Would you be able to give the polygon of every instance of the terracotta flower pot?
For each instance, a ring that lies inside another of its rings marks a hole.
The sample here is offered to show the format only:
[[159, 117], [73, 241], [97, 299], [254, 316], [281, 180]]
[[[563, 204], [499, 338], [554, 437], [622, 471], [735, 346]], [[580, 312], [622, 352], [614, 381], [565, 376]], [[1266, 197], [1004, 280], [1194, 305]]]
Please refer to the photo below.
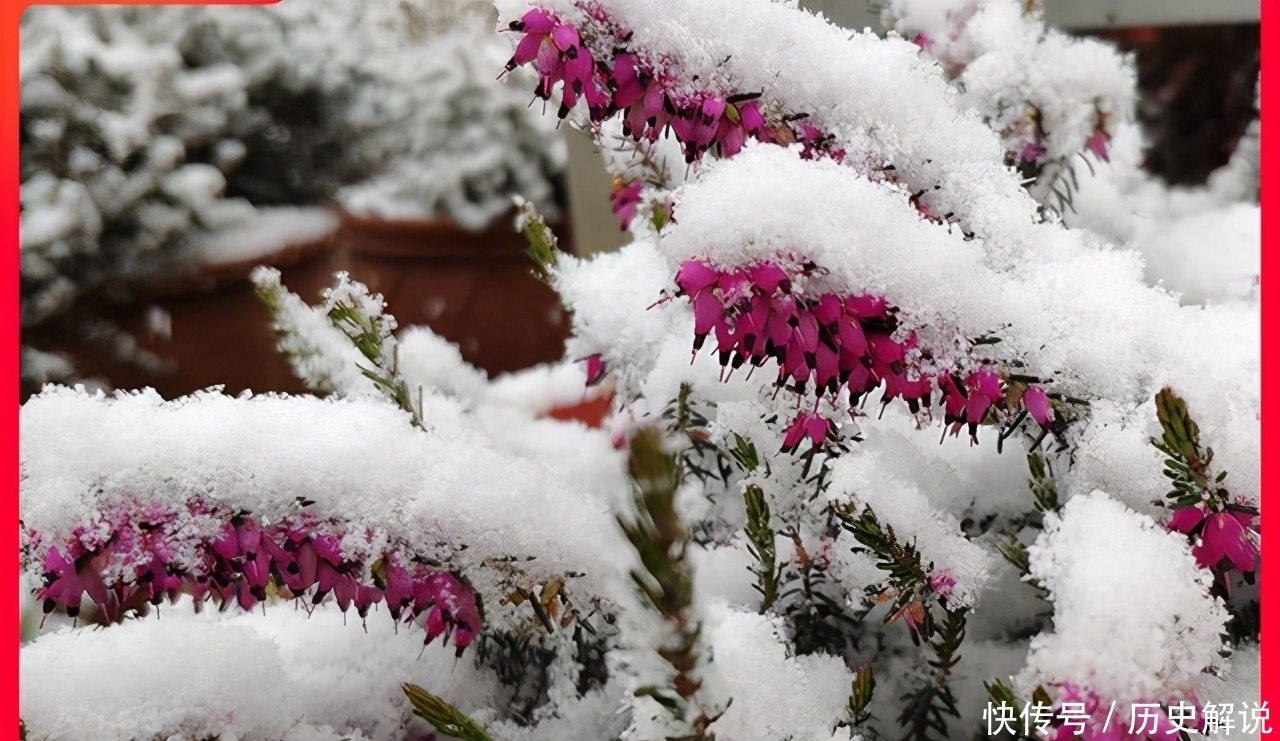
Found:
[[400, 326], [424, 325], [458, 345], [465, 360], [493, 375], [560, 359], [571, 327], [558, 295], [532, 275], [524, 237], [512, 229], [510, 219], [500, 219], [485, 232], [467, 232], [445, 219], [385, 220], [344, 213], [337, 237], [353, 278], [382, 294]]
[[[276, 337], [270, 327], [270, 314], [257, 296], [247, 276], [256, 265], [267, 264], [281, 269], [283, 284], [309, 301], [317, 301], [322, 289], [330, 285], [333, 272], [345, 269], [343, 254], [335, 248], [332, 227], [325, 236], [306, 242], [288, 245], [271, 254], [238, 262], [203, 265], [191, 274], [135, 290], [133, 300], [122, 305], [101, 295], [83, 301], [84, 313], [23, 331], [22, 342], [38, 349], [69, 356], [81, 377], [99, 379], [116, 389], [155, 388], [164, 398], [173, 398], [221, 383], [231, 395], [244, 391], [302, 393], [308, 391], [276, 349]], [[86, 336], [85, 316], [117, 328], [116, 337], [129, 338], [154, 362], [138, 362], [137, 357], [120, 351], [113, 342]]]

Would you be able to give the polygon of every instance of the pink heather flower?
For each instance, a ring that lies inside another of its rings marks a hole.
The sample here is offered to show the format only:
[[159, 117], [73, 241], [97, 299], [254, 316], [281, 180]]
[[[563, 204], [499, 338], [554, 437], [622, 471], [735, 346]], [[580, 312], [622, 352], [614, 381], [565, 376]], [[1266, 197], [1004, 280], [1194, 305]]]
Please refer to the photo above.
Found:
[[[630, 34], [598, 7], [589, 12], [607, 38], [597, 39], [596, 48], [613, 47], [613, 59], [595, 59], [577, 29], [544, 9], [534, 8], [509, 26], [511, 31], [524, 34], [504, 70], [509, 71], [523, 65], [533, 65], [540, 78], [534, 94], [547, 100], [558, 87], [562, 104], [558, 115], [563, 119], [581, 98], [586, 100], [591, 120], [598, 122], [621, 112], [624, 133], [637, 139], [657, 140], [665, 131], [671, 131], [679, 141], [687, 161], [692, 163], [712, 149], [727, 157], [738, 153], [749, 138], [772, 142], [773, 137], [754, 94], [725, 96], [706, 89], [673, 97], [670, 91], [684, 87], [676, 81], [662, 78], [637, 54], [624, 48]], [[830, 138], [810, 126], [802, 135], [806, 150], [841, 157], [843, 152], [832, 151]]]
[[918, 32], [912, 37], [911, 41], [923, 51], [927, 52], [931, 50], [934, 44], [933, 39], [927, 34], [923, 32]]
[[[1005, 402], [1003, 382], [995, 367], [984, 365], [964, 376], [946, 373], [936, 378], [920, 368], [919, 337], [913, 332], [901, 332], [896, 310], [879, 296], [825, 293], [814, 296], [795, 291], [788, 270], [781, 262], [762, 261], [743, 267], [720, 269], [702, 260], [692, 259], [682, 263], [675, 277], [676, 295], [690, 299], [694, 317], [693, 353], [696, 357], [708, 338], [713, 336], [719, 364], [730, 373], [746, 364], [757, 369], [773, 359], [779, 365], [776, 385], [802, 395], [809, 389], [836, 402], [842, 388], [848, 387], [850, 405], [857, 406], [872, 390], [883, 388], [882, 404], [902, 399], [913, 414], [931, 406], [934, 385], [941, 391], [946, 423], [954, 435], [967, 423], [972, 441], [977, 442], [977, 429], [995, 405]], [[1054, 416], [1044, 389], [1032, 386], [1023, 395], [1027, 413], [1047, 431]], [[797, 419], [788, 430], [784, 450], [795, 450], [806, 435], [803, 422]]]
[[1022, 397], [1022, 404], [1034, 421], [1043, 428], [1049, 428], [1053, 420], [1053, 411], [1046, 393], [1042, 387], [1033, 386], [1026, 389]]
[[1048, 150], [1040, 141], [1027, 141], [1022, 146], [1019, 155], [1020, 162], [1026, 164], [1033, 164], [1046, 154]]
[[972, 444], [977, 444], [977, 428], [982, 423], [991, 407], [1004, 399], [999, 376], [990, 366], [984, 366], [978, 370], [972, 372], [962, 380], [952, 374], [946, 374], [940, 377], [938, 384], [943, 396], [944, 410], [944, 423], [950, 427], [952, 434], [957, 434], [962, 426], [968, 425]]
[[532, 62], [540, 77], [537, 95], [544, 99], [549, 99], [556, 85], [560, 83], [562, 103], [560, 116], [564, 117], [582, 95], [586, 99], [589, 107], [602, 111], [608, 108], [611, 99], [602, 80], [597, 79], [595, 60], [580, 38], [578, 30], [572, 25], [563, 23], [545, 9], [535, 8], [526, 13], [521, 19], [510, 24], [510, 30], [524, 33], [505, 69], [509, 71]]
[[1228, 559], [1233, 567], [1243, 572], [1256, 571], [1259, 553], [1253, 529], [1254, 514], [1231, 511], [1211, 512], [1199, 505], [1176, 510], [1168, 525], [1170, 529], [1197, 537], [1196, 545], [1191, 550], [1201, 568], [1215, 569], [1224, 558]]
[[81, 578], [74, 558], [69, 558], [61, 553], [57, 547], [51, 547], [46, 554], [43, 566], [45, 585], [40, 595], [44, 602], [44, 613], [49, 613], [58, 605], [62, 605], [70, 617], [75, 618], [79, 614], [82, 597], [86, 590], [84, 582]]
[[[1060, 692], [1053, 708], [1055, 719], [1052, 726], [1042, 734], [1049, 741], [1149, 741], [1153, 739], [1175, 739], [1179, 737], [1178, 727], [1171, 720], [1163, 707], [1148, 707], [1154, 703], [1139, 701], [1127, 704], [1132, 713], [1136, 707], [1147, 706], [1141, 711], [1147, 715], [1133, 720], [1126, 712], [1116, 712], [1123, 704], [1106, 702], [1093, 690], [1082, 688], [1070, 683], [1059, 686]], [[1176, 700], [1167, 704], [1177, 704]]]
[[792, 423], [785, 434], [781, 451], [785, 453], [794, 453], [805, 439], [808, 439], [815, 448], [821, 447], [826, 441], [836, 437], [836, 431], [834, 423], [821, 415], [801, 413]]
[[931, 590], [940, 597], [947, 597], [951, 595], [956, 585], [955, 579], [945, 570], [931, 572], [928, 578]]
[[[930, 378], [906, 361], [918, 342], [912, 332], [899, 340], [892, 337], [898, 326], [894, 311], [884, 300], [873, 296], [840, 296], [829, 293], [811, 297], [795, 293], [788, 271], [778, 263], [763, 261], [741, 268], [720, 270], [698, 259], [684, 262], [675, 276], [677, 294], [691, 298], [694, 315], [694, 354], [700, 350], [708, 336], [714, 336], [719, 363], [731, 371], [747, 364], [759, 368], [771, 359], [778, 363], [778, 387], [788, 386], [801, 395], [811, 385], [819, 395], [830, 395], [834, 401], [843, 386], [848, 386], [853, 405], [876, 387], [884, 386], [884, 403], [904, 398], [914, 413], [929, 403], [932, 387]], [[784, 449], [794, 450], [807, 435], [804, 421], [797, 420], [790, 429]]]
[[1111, 136], [1102, 128], [1100, 127], [1095, 129], [1086, 142], [1086, 148], [1091, 152], [1100, 160], [1105, 162], [1109, 162], [1108, 144]]
[[[372, 568], [373, 583], [366, 583], [364, 564], [346, 558], [342, 549], [343, 525], [301, 513], [267, 527], [246, 513], [228, 518], [195, 499], [188, 506], [188, 514], [203, 525], [193, 528], [154, 503], [117, 509], [94, 527], [78, 527], [64, 545], [51, 545], [43, 555], [44, 586], [37, 592], [47, 614], [61, 605], [72, 618], [78, 616], [85, 593], [111, 622], [121, 621], [124, 611], [147, 602], [157, 605], [189, 590], [198, 608], [211, 593], [224, 609], [232, 603], [248, 611], [266, 598], [266, 588], [273, 580], [299, 598], [309, 594], [312, 604], [318, 604], [331, 594], [342, 611], [354, 606], [363, 619], [374, 604], [385, 600], [394, 620], [427, 618], [429, 641], [437, 635], [452, 636], [459, 655], [480, 629], [481, 615], [476, 595], [456, 576], [413, 562], [405, 568], [395, 550], [384, 555]], [[31, 532], [27, 548], [38, 547], [46, 538]], [[87, 532], [108, 533], [89, 538]]]
[[627, 229], [636, 214], [642, 198], [643, 186], [641, 182], [637, 181], [628, 184], [616, 183], [610, 197], [612, 211], [619, 220], [620, 226], [623, 230]]
[[606, 367], [601, 354], [597, 353], [591, 355], [586, 358], [586, 386], [591, 387], [597, 385], [602, 381], [606, 372]]

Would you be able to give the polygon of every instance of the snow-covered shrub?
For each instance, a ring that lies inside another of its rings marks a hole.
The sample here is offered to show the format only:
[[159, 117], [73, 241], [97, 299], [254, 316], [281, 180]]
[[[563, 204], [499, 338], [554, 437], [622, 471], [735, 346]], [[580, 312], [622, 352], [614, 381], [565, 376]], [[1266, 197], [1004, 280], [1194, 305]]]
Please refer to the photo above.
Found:
[[1005, 148], [1005, 160], [1030, 180], [1029, 189], [1038, 200], [1060, 211], [1070, 207], [1078, 156], [1100, 163], [1109, 161], [1109, 142], [1120, 126], [1133, 119], [1136, 77], [1132, 63], [1108, 44], [1093, 39], [1076, 38], [1045, 26], [1041, 0], [893, 0], [881, 11], [886, 24], [921, 46], [921, 53], [937, 61], [959, 93], [964, 106], [977, 112], [1000, 136]]
[[[1213, 729], [1208, 710], [1232, 703], [1256, 729], [1267, 717], [1256, 705], [1259, 347], [1256, 300], [1189, 306], [1145, 281], [1139, 256], [1060, 222], [1027, 193], [1001, 139], [911, 42], [850, 33], [787, 3], [757, 0], [501, 0], [501, 22], [515, 45], [509, 67], [534, 66], [540, 94], [599, 134], [604, 150], [629, 139], [643, 178], [674, 158], [647, 146], [671, 136], [683, 183], [642, 181], [627, 248], [586, 261], [557, 254], [544, 222], [527, 206], [522, 221], [544, 273], [574, 311], [575, 331], [564, 364], [489, 382], [425, 328], [397, 335], [380, 299], [343, 275], [318, 308], [286, 293], [270, 270], [254, 276], [296, 370], [328, 399], [202, 395], [167, 403], [148, 393], [110, 397], [51, 387], [22, 408], [24, 565], [51, 616], [92, 602], [97, 623], [177, 598], [161, 620], [97, 630], [59, 627], [23, 648], [24, 717], [30, 738], [54, 738], [72, 728], [100, 737], [403, 738], [427, 729], [460, 739], [970, 739], [1002, 726], [1016, 738], [1163, 739], [1167, 729]], [[602, 430], [546, 418], [512, 394], [571, 400], [590, 384], [612, 392], [616, 408]], [[431, 644], [420, 661], [389, 647], [386, 625], [417, 621]], [[265, 616], [193, 616], [187, 594], [224, 607], [264, 605]], [[101, 688], [101, 668], [127, 652], [144, 657], [137, 675]], [[203, 656], [199, 672], [155, 661], [187, 637]], [[333, 626], [353, 605], [370, 632]], [[160, 707], [149, 700], [158, 686], [182, 703]], [[81, 655], [89, 668], [71, 675], [58, 670]], [[238, 681], [260, 668], [261, 694]], [[391, 676], [410, 683], [401, 702]], [[304, 622], [289, 602], [316, 612]]]
[[[391, 217], [446, 216], [477, 230], [511, 209], [511, 196], [520, 194], [553, 213], [565, 153], [553, 119], [530, 107], [525, 92], [495, 79], [510, 49], [492, 30], [492, 6], [480, 2], [412, 3], [393, 0], [371, 3], [291, 0], [268, 7], [37, 8], [25, 16], [22, 41], [22, 274], [24, 327], [64, 314], [80, 295], [106, 285], [117, 288], [206, 264], [251, 260], [289, 242], [304, 242], [334, 225], [330, 214], [294, 208], [339, 197], [351, 210]], [[25, 376], [36, 383], [43, 371], [30, 366]]]
[[[64, 310], [81, 294], [111, 281], [142, 279], [176, 271], [200, 252], [199, 235], [251, 223], [262, 205], [301, 205], [322, 199], [356, 173], [345, 164], [321, 163], [304, 149], [310, 119], [326, 115], [324, 110], [295, 110], [300, 101], [320, 98], [316, 80], [286, 81], [278, 25], [259, 12], [256, 31], [278, 31], [266, 39], [273, 50], [268, 62], [244, 40], [256, 37], [240, 28], [241, 49], [227, 50], [204, 8], [81, 8], [49, 7], [28, 11], [22, 25], [21, 169], [23, 324], [31, 327]], [[272, 151], [271, 138], [289, 140]], [[269, 187], [261, 185], [265, 172], [273, 180]]]
[[[399, 0], [379, 0], [356, 4], [341, 2], [339, 14], [355, 15], [341, 31], [342, 43], [351, 43], [362, 55], [352, 62], [360, 81], [345, 113], [347, 125], [362, 134], [350, 144], [355, 155], [380, 167], [378, 174], [339, 193], [342, 204], [355, 213], [382, 217], [418, 219], [444, 216], [471, 230], [480, 230], [511, 210], [511, 197], [520, 195], [551, 215], [558, 212], [558, 182], [566, 160], [565, 146], [556, 128], [556, 119], [530, 103], [525, 85], [504, 85], [495, 78], [511, 51], [507, 44], [492, 32], [492, 8], [485, 4], [483, 13], [463, 7], [447, 22], [430, 23], [454, 3], [406, 2]], [[522, 69], [517, 76], [532, 85], [533, 75]]]
[[963, 102], [1000, 134], [1006, 150], [1006, 162], [1019, 168], [1033, 197], [1057, 211], [1069, 225], [1086, 227], [1143, 255], [1149, 280], [1179, 293], [1189, 304], [1256, 297], [1261, 224], [1257, 207], [1258, 125], [1255, 119], [1228, 165], [1214, 174], [1206, 188], [1173, 188], [1141, 167], [1146, 145], [1135, 121], [1135, 74], [1132, 61], [1097, 39], [1075, 38], [1044, 26], [1042, 2], [1032, 0], [892, 0], [882, 10], [886, 24], [920, 46], [922, 54], [938, 61]]
[[1227, 164], [1212, 174], [1204, 186], [1171, 186], [1141, 168], [1146, 138], [1135, 124], [1122, 127], [1113, 141], [1112, 163], [1080, 175], [1072, 209], [1064, 214], [1064, 221], [1072, 226], [1092, 230], [1105, 238], [1133, 248], [1143, 256], [1148, 281], [1178, 293], [1184, 303], [1197, 304], [1233, 301], [1257, 302], [1261, 260], [1261, 213], [1259, 199], [1259, 174], [1260, 120], [1255, 118]]

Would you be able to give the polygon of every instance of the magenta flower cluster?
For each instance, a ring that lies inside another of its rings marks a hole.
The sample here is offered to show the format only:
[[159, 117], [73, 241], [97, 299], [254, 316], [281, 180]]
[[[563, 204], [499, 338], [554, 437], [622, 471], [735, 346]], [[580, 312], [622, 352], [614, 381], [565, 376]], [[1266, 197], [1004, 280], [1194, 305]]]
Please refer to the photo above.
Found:
[[[940, 391], [948, 424], [955, 434], [966, 423], [975, 442], [977, 429], [995, 405], [1009, 406], [1004, 385], [993, 367], [984, 365], [963, 377], [949, 372], [936, 379], [920, 367], [917, 334], [901, 331], [896, 309], [881, 297], [869, 295], [840, 295], [828, 292], [813, 297], [795, 289], [789, 271], [777, 262], [763, 261], [742, 268], [720, 269], [699, 259], [683, 262], [676, 276], [677, 294], [691, 299], [694, 313], [694, 354], [700, 350], [708, 337], [714, 336], [720, 366], [735, 370], [745, 365], [760, 367], [772, 359], [778, 362], [777, 386], [789, 388], [802, 396], [811, 387], [817, 396], [835, 396], [847, 387], [853, 407], [874, 390], [883, 386], [883, 404], [902, 398], [914, 414], [930, 407], [935, 384]], [[794, 451], [806, 438], [816, 447], [835, 436], [834, 423], [816, 413], [800, 413], [785, 433], [783, 450]], [[1052, 409], [1044, 390], [1033, 386], [1016, 401], [1045, 430], [1052, 421]]]
[[[1050, 726], [1039, 734], [1047, 741], [1146, 741], [1150, 739], [1177, 739], [1183, 729], [1199, 730], [1203, 724], [1200, 718], [1181, 717], [1176, 724], [1162, 705], [1144, 702], [1129, 703], [1129, 714], [1140, 712], [1141, 718], [1123, 718], [1124, 712], [1117, 712], [1117, 703], [1105, 702], [1094, 690], [1067, 683], [1060, 686], [1059, 696], [1053, 707], [1053, 719]], [[1179, 704], [1170, 701], [1169, 706]]]
[[592, 23], [599, 28], [595, 46], [606, 49], [610, 57], [593, 54], [578, 27], [541, 8], [532, 9], [510, 24], [510, 30], [523, 35], [506, 67], [507, 71], [532, 63], [540, 78], [534, 94], [547, 101], [558, 87], [561, 99], [559, 115], [563, 119], [579, 100], [585, 101], [591, 121], [599, 122], [621, 113], [624, 133], [636, 139], [655, 141], [668, 130], [680, 143], [687, 162], [692, 163], [713, 149], [726, 158], [739, 152], [748, 139], [787, 144], [800, 142], [809, 158], [820, 153], [842, 159], [844, 152], [833, 145], [833, 139], [797, 116], [770, 126], [755, 92], [727, 95], [708, 90], [686, 90], [667, 72], [660, 73], [641, 54], [626, 49], [632, 33], [597, 7], [592, 9]]
[[1175, 510], [1169, 524], [1169, 528], [1196, 538], [1192, 552], [1199, 566], [1208, 569], [1217, 569], [1225, 557], [1231, 566], [1243, 572], [1256, 571], [1259, 554], [1254, 522], [1256, 515], [1246, 512], [1230, 510], [1215, 511], [1203, 506], [1193, 506]]
[[[454, 574], [423, 565], [390, 548], [371, 567], [344, 554], [343, 539], [348, 529], [342, 524], [300, 513], [269, 525], [244, 512], [231, 515], [196, 499], [182, 514], [158, 505], [115, 509], [92, 526], [77, 528], [65, 542], [49, 546], [43, 558], [44, 586], [37, 592], [47, 614], [60, 606], [72, 617], [78, 616], [85, 593], [111, 623], [120, 621], [126, 610], [191, 594], [198, 608], [210, 597], [224, 609], [234, 604], [247, 611], [266, 600], [270, 583], [316, 605], [331, 596], [344, 612], [353, 606], [363, 619], [373, 605], [384, 603], [395, 621], [423, 618], [428, 643], [441, 636], [452, 639], [460, 655], [482, 627], [480, 609], [475, 593]], [[28, 533], [29, 549], [38, 550], [42, 539], [39, 533]]]

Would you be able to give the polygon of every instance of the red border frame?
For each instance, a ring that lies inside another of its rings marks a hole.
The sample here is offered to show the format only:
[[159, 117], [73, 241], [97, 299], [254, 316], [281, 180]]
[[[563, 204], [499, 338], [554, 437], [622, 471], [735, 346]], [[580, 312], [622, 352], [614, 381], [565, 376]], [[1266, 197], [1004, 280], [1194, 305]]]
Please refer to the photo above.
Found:
[[[1271, 494], [1280, 475], [1280, 431], [1275, 427], [1280, 420], [1280, 388], [1271, 382], [1280, 370], [1280, 347], [1267, 334], [1267, 330], [1280, 332], [1280, 294], [1267, 290], [1266, 279], [1277, 275], [1280, 270], [1280, 257], [1273, 246], [1280, 238], [1280, 197], [1274, 187], [1269, 185], [1262, 189], [1262, 261], [1260, 285], [1263, 338], [1262, 342], [1261, 439], [1261, 493], [1263, 507], [1270, 506], [1276, 497]], [[1273, 713], [1272, 728], [1280, 727], [1280, 654], [1275, 638], [1280, 632], [1280, 616], [1267, 607], [1276, 605], [1280, 595], [1280, 581], [1271, 579], [1264, 569], [1261, 573], [1261, 696]], [[1275, 0], [1260, 0], [1262, 68], [1268, 67], [1272, 61], [1280, 61], [1280, 3]], [[1275, 173], [1280, 165], [1280, 149], [1262, 141], [1260, 179], [1265, 183], [1268, 173]], [[1263, 109], [1280, 100], [1280, 78], [1262, 75], [1260, 82]], [[1279, 551], [1263, 538], [1262, 547], [1265, 558], [1272, 558]]]
[[[109, 2], [78, 0], [46, 0], [40, 3], [23, 0], [0, 0], [0, 112], [0, 217], [0, 243], [4, 244], [0, 273], [6, 277], [0, 287], [0, 304], [11, 308], [3, 313], [18, 318], [20, 302], [18, 278], [19, 263], [18, 70], [19, 21], [26, 8], [34, 4], [271, 4], [277, 0], [221, 0], [217, 3], [203, 3], [198, 0], [141, 0]], [[1280, 388], [1270, 382], [1280, 371], [1280, 348], [1264, 338], [1262, 353], [1262, 391], [1261, 428], [1262, 490], [1269, 506], [1272, 484], [1280, 475], [1280, 432], [1275, 426], [1280, 420]], [[20, 615], [12, 601], [18, 593], [17, 572], [4, 572], [3, 581], [11, 586], [0, 589], [10, 606], [0, 619], [0, 635], [10, 635], [10, 647], [4, 667], [0, 728], [16, 729], [19, 712], [18, 694]], [[15, 408], [0, 424], [0, 440], [4, 441], [0, 462], [5, 522], [18, 520], [18, 417]], [[1280, 253], [1270, 247], [1280, 239], [1280, 196], [1269, 186], [1262, 193], [1262, 275], [1271, 276], [1280, 271]], [[1272, 727], [1280, 728], [1280, 653], [1274, 639], [1262, 641], [1261, 697], [1275, 713]], [[20, 342], [18, 321], [0, 321], [0, 345], [9, 349], [0, 358], [0, 373], [11, 399], [19, 398]], [[1261, 0], [1263, 68], [1280, 58], [1280, 0]], [[1280, 332], [1280, 295], [1268, 291], [1264, 280], [1261, 291], [1262, 328]], [[1264, 140], [1261, 146], [1263, 180], [1280, 165], [1280, 146], [1272, 147]], [[18, 529], [8, 526], [0, 527], [0, 552], [18, 553]], [[1263, 605], [1280, 605], [1279, 583], [1261, 574]], [[1280, 77], [1265, 77], [1261, 87], [1264, 107], [1280, 99]], [[1280, 633], [1280, 618], [1265, 606], [1262, 612], [1262, 633], [1271, 636]], [[1264, 541], [1263, 550], [1268, 556], [1277, 549]]]

